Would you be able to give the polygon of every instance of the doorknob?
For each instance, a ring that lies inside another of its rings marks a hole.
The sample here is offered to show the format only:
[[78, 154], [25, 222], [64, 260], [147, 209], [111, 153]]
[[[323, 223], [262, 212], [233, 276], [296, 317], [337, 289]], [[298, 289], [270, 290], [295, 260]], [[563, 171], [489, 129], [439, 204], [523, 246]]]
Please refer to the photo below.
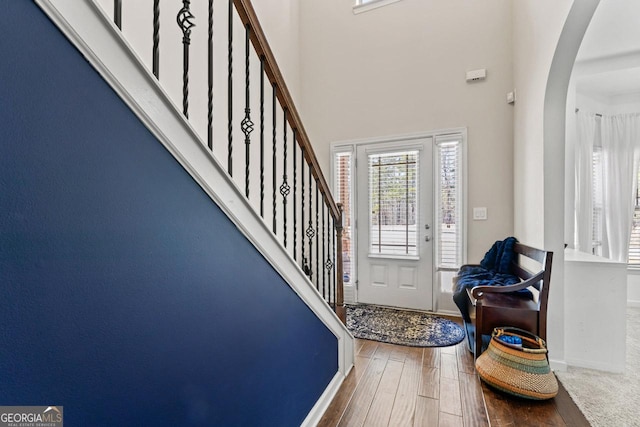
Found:
[[430, 229], [430, 225], [429, 224], [425, 224], [425, 229], [428, 230]]
[[431, 238], [430, 236], [425, 236], [425, 241], [428, 242], [432, 239]]

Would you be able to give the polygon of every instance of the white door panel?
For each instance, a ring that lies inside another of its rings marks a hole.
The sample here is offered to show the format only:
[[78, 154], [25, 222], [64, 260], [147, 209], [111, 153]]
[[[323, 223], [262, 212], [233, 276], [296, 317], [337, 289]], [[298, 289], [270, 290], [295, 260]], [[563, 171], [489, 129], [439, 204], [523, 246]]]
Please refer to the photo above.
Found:
[[413, 140], [405, 144], [398, 142], [391, 146], [378, 144], [358, 145], [356, 153], [358, 167], [356, 171], [357, 234], [357, 256], [358, 302], [433, 311], [433, 248], [431, 236], [433, 220], [433, 185], [432, 138], [428, 137], [418, 141]]

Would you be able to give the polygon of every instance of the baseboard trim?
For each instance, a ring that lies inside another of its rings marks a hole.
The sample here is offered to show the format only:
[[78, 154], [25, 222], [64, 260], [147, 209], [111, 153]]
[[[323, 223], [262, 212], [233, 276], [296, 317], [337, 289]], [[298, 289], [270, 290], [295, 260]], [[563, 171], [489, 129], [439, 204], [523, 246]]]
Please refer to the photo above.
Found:
[[317, 426], [326, 411], [339, 390], [346, 376], [340, 372], [337, 372], [323, 393], [300, 426]]
[[567, 362], [563, 360], [558, 360], [550, 359], [549, 361], [551, 369], [554, 371], [561, 372], [566, 372], [568, 367]]
[[609, 363], [604, 363], [588, 361], [583, 360], [579, 359], [567, 359], [567, 365], [571, 367], [583, 368], [601, 371], [615, 373], [624, 373], [625, 369], [625, 365], [623, 362], [619, 367]]

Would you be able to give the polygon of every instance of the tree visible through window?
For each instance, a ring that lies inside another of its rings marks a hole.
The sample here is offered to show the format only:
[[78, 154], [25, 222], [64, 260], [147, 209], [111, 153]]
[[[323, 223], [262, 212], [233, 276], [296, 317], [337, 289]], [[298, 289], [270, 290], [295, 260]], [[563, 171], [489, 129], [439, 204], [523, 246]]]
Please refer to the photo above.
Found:
[[369, 204], [370, 246], [369, 250], [371, 254], [399, 255], [417, 255], [417, 239], [418, 165], [418, 151], [413, 151], [369, 155]]
[[441, 137], [436, 139], [436, 160], [439, 168], [437, 176], [436, 197], [437, 222], [435, 231], [437, 236], [437, 266], [438, 270], [447, 269], [456, 269], [461, 265], [463, 252], [462, 213], [462, 165], [461, 140], [458, 135]]
[[352, 152], [335, 153], [334, 181], [334, 185], [336, 200], [342, 205], [343, 211], [342, 218], [343, 222], [342, 245], [343, 267], [343, 282], [350, 285], [353, 276], [352, 272], [353, 266], [352, 229]]

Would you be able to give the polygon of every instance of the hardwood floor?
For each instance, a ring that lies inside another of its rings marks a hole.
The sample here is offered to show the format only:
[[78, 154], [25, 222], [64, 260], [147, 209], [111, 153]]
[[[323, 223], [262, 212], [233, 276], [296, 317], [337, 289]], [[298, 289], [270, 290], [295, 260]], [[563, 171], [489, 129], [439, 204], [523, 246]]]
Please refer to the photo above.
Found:
[[539, 402], [519, 399], [494, 391], [481, 382], [475, 373], [472, 355], [467, 351], [464, 342], [452, 347], [434, 348], [416, 348], [356, 339], [355, 350], [355, 365], [321, 420], [318, 426], [423, 426], [428, 427], [443, 426], [570, 426], [581, 427], [590, 425], [563, 388], [555, 399]]

